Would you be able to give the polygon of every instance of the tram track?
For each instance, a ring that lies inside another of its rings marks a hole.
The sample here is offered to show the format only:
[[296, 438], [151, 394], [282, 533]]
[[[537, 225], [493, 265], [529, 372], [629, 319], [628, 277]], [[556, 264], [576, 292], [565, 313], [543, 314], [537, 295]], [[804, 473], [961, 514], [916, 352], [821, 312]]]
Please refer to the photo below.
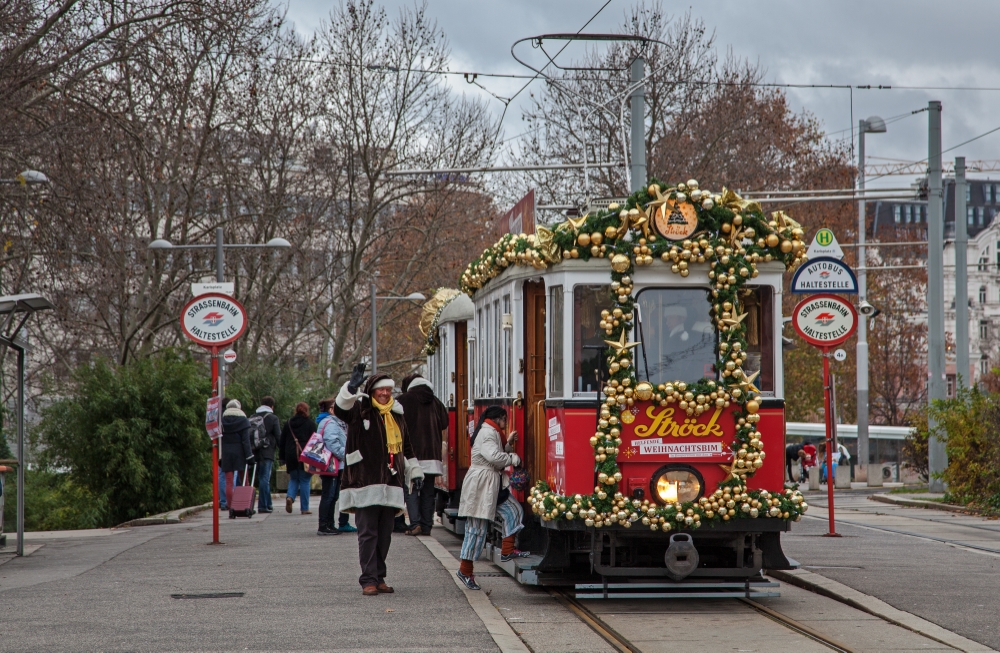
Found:
[[[642, 653], [641, 649], [637, 648], [625, 637], [614, 628], [568, 592], [557, 589], [549, 589], [549, 594], [581, 620], [619, 653]], [[736, 599], [763, 616], [806, 638], [822, 645], [838, 653], [856, 653], [856, 649], [850, 647], [819, 632], [814, 629], [751, 599], [741, 598]]]

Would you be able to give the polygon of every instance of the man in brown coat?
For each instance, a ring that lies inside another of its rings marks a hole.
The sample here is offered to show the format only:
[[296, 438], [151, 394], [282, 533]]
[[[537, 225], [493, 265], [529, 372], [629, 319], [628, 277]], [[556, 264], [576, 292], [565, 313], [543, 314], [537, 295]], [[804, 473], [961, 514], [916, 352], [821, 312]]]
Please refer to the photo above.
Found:
[[[342, 511], [354, 512], [358, 533], [359, 559], [362, 572], [359, 581], [365, 595], [394, 592], [385, 582], [387, 572], [385, 560], [390, 546], [394, 516], [404, 508], [403, 486], [423, 477], [423, 473], [413, 453], [408, 436], [402, 408], [392, 397], [394, 382], [386, 374], [375, 374], [364, 380], [365, 364], [355, 367], [351, 377], [337, 395], [333, 413], [347, 424], [347, 444], [340, 499]], [[358, 391], [364, 381], [363, 392]]]
[[406, 494], [406, 503], [411, 527], [407, 535], [430, 535], [433, 524], [435, 493], [435, 479], [444, 473], [442, 458], [442, 446], [447, 437], [449, 414], [443, 403], [435, 396], [430, 383], [418, 374], [413, 374], [404, 378], [402, 382], [402, 393], [397, 400], [404, 409], [404, 416], [411, 445], [425, 476], [421, 486]]

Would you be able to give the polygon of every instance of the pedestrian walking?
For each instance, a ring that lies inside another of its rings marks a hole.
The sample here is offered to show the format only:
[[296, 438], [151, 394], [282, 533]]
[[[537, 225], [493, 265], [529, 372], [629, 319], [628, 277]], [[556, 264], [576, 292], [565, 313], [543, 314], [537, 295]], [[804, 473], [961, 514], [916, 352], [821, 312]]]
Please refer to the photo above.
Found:
[[[316, 421], [318, 432], [322, 433], [320, 426], [324, 420], [332, 414], [335, 398], [323, 399], [318, 403], [319, 411]], [[337, 530], [342, 533], [352, 533], [357, 532], [357, 528], [350, 524], [350, 514], [341, 510], [337, 522]], [[342, 486], [342, 478], [344, 466], [343, 456], [341, 456], [339, 471], [337, 475], [338, 483], [335, 497], [339, 497], [339, 491]], [[334, 504], [330, 509], [334, 511], [337, 498], [334, 498]], [[346, 444], [346, 425], [344, 425], [345, 437]]]
[[409, 535], [430, 535], [434, 520], [435, 482], [444, 472], [442, 460], [442, 441], [447, 438], [449, 416], [447, 408], [434, 394], [431, 383], [418, 374], [411, 374], [403, 379], [401, 384], [402, 394], [396, 399], [402, 407], [412, 448], [424, 473], [422, 484], [415, 485], [415, 491], [406, 493], [406, 502], [410, 523]]
[[336, 398], [333, 413], [347, 424], [347, 440], [343, 486], [340, 492], [341, 508], [355, 514], [361, 572], [359, 582], [366, 596], [393, 592], [393, 588], [386, 584], [386, 558], [391, 542], [394, 516], [404, 508], [403, 487], [424, 476], [411, 448], [402, 408], [393, 398], [394, 381], [385, 374], [374, 374], [364, 381], [365, 364], [358, 364]]
[[466, 517], [465, 533], [460, 555], [461, 559], [458, 577], [471, 590], [481, 590], [474, 577], [474, 561], [479, 558], [495, 516], [499, 515], [503, 534], [501, 558], [504, 562], [530, 554], [515, 549], [515, 536], [523, 527], [523, 511], [519, 503], [511, 497], [509, 487], [510, 479], [504, 468], [520, 465], [521, 461], [512, 448], [518, 437], [514, 430], [506, 438], [506, 444], [501, 436], [507, 427], [507, 411], [499, 406], [489, 406], [482, 414], [472, 436], [471, 463], [464, 480], [458, 513], [458, 517]]
[[[326, 471], [320, 473], [322, 484], [322, 492], [319, 510], [319, 522], [318, 535], [336, 535], [341, 532], [335, 525], [336, 516], [335, 511], [337, 501], [339, 496], [340, 482], [339, 475], [344, 463], [346, 444], [346, 424], [336, 416], [328, 413], [323, 421], [318, 424], [318, 431], [322, 436], [325, 449], [333, 455], [329, 466]], [[328, 400], [320, 403], [321, 407], [326, 407]], [[341, 517], [349, 517], [347, 513], [341, 513]]]
[[280, 421], [274, 413], [275, 402], [272, 396], [264, 396], [261, 400], [261, 404], [249, 419], [255, 438], [259, 438], [260, 446], [255, 449], [255, 460], [258, 467], [258, 513], [272, 513], [273, 509], [270, 481], [272, 472], [274, 459], [281, 433]]
[[787, 444], [785, 450], [785, 460], [788, 481], [797, 482], [801, 479], [801, 463], [806, 457], [803, 444], [799, 443]]
[[233, 399], [227, 402], [222, 421], [222, 457], [220, 466], [224, 474], [226, 506], [230, 505], [234, 486], [234, 473], [244, 470], [248, 465], [254, 463], [254, 456], [251, 445], [250, 436], [251, 426], [238, 400]]
[[309, 414], [309, 405], [304, 402], [300, 402], [296, 405], [294, 415], [286, 422], [282, 431], [278, 448], [280, 461], [284, 464], [289, 476], [288, 488], [286, 495], [286, 512], [291, 513], [297, 495], [300, 500], [300, 511], [302, 515], [310, 515], [309, 504], [312, 475], [306, 471], [304, 465], [298, 460], [303, 448], [315, 431], [315, 425]]

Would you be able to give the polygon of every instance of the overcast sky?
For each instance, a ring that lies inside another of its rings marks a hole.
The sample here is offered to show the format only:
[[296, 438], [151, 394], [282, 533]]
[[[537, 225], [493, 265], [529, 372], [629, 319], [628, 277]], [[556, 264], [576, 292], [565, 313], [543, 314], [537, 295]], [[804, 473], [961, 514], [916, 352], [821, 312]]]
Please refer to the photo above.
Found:
[[[730, 47], [735, 55], [758, 62], [766, 70], [766, 81], [784, 83], [1000, 88], [1000, 3], [996, 0], [959, 0], [945, 3], [928, 0], [839, 0], [827, 2], [791, 0], [704, 0], [695, 5], [664, 1], [666, 10], [676, 16], [689, 10], [715, 32], [720, 54]], [[552, 32], [576, 32], [606, 0], [507, 0], [488, 2], [472, 0], [428, 0], [428, 14], [444, 30], [452, 49], [452, 70], [527, 73], [510, 55], [510, 46], [519, 38]], [[925, 107], [930, 99], [943, 102], [943, 144], [946, 149], [1000, 126], [1000, 91], [894, 89], [890, 90], [853, 90], [853, 121], [875, 114], [887, 119]], [[793, 109], [813, 114], [832, 138], [851, 137], [852, 93], [846, 89], [787, 89]], [[887, 134], [867, 135], [868, 156], [911, 161], [927, 157], [927, 112], [890, 123]], [[289, 19], [302, 34], [311, 34], [335, 5], [335, 0], [285, 0]], [[947, 161], [960, 154], [969, 159], [1000, 159], [1000, 131], [944, 155]], [[588, 27], [587, 32], [617, 32], [632, 1], [613, 0]], [[524, 81], [479, 79], [499, 96], [511, 95]], [[505, 137], [515, 136], [523, 129], [516, 100], [504, 120]], [[451, 82], [465, 92], [482, 94], [498, 114], [504, 105], [457, 77]], [[413, 6], [412, 0], [382, 0], [393, 15], [402, 6]], [[910, 182], [912, 178], [897, 178], [886, 183]], [[989, 176], [1000, 179], [1000, 171]]]

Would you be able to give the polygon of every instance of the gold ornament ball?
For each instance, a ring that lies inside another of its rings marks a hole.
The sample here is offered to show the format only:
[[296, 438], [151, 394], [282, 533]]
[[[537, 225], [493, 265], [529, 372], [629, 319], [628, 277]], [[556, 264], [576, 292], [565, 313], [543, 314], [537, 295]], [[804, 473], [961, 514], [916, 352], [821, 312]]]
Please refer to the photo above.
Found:
[[773, 248], [778, 246], [780, 242], [779, 237], [775, 234], [771, 234], [767, 236], [766, 241], [768, 247]]
[[756, 413], [759, 409], [759, 403], [753, 400], [747, 402], [746, 407], [747, 412], [752, 414]]
[[615, 237], [617, 233], [616, 227], [612, 226], [608, 226], [604, 232], [604, 238], [611, 239]]
[[622, 273], [628, 270], [630, 263], [629, 257], [623, 254], [616, 254], [612, 259], [611, 264], [612, 268], [615, 272]]
[[577, 243], [581, 246], [585, 247], [589, 246], [591, 242], [591, 238], [590, 234], [586, 233], [580, 233], [577, 238]]
[[604, 237], [601, 233], [597, 232], [593, 232], [590, 236], [590, 240], [593, 245], [601, 245], [604, 239]]
[[591, 254], [594, 258], [598, 256], [602, 253], [600, 249], [597, 245], [594, 245], [590, 248]]
[[792, 241], [785, 240], [781, 242], [780, 247], [781, 251], [786, 254], [791, 252], [793, 248]]
[[635, 397], [642, 401], [648, 401], [653, 395], [653, 388], [652, 384], [646, 381], [642, 381], [635, 387]]

